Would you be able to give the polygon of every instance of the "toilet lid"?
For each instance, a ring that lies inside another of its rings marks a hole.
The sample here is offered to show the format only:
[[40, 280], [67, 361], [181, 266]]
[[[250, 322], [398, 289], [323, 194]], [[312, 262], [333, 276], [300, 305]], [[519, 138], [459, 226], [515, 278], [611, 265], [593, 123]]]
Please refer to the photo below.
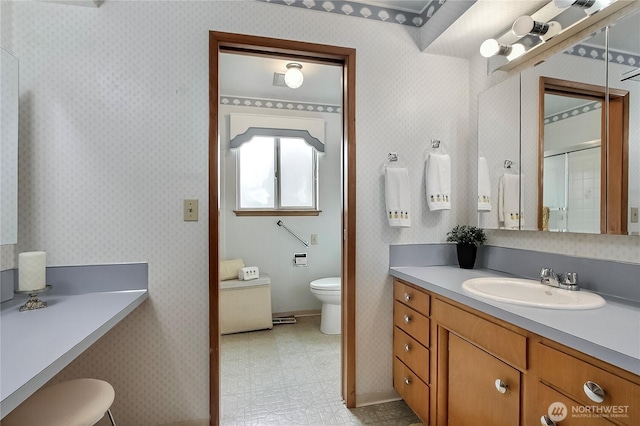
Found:
[[310, 287], [314, 289], [321, 290], [341, 290], [341, 277], [331, 277], [315, 280], [310, 283]]

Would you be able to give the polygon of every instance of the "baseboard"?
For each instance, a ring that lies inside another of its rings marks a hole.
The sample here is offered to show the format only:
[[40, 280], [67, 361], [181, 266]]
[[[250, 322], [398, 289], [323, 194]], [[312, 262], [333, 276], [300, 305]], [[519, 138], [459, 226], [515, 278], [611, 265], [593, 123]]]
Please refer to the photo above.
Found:
[[395, 390], [390, 390], [392, 391], [384, 392], [372, 393], [356, 395], [356, 407], [360, 407], [378, 404], [396, 401], [400, 400], [401, 398]]
[[299, 317], [320, 315], [322, 310], [300, 310], [302, 311], [297, 311], [283, 312], [273, 313], [272, 316], [273, 318], [286, 317], [292, 317], [290, 316]]

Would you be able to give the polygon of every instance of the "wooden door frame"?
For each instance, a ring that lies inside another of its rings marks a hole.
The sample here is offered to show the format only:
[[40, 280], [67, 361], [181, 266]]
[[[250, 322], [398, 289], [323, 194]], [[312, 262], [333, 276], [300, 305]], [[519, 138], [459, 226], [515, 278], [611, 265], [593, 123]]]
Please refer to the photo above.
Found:
[[543, 230], [543, 184], [544, 162], [544, 93], [551, 93], [601, 101], [603, 106], [601, 116], [601, 234], [627, 234], [628, 188], [629, 92], [625, 90], [541, 76], [539, 80], [538, 159], [538, 189], [537, 226], [538, 230]]
[[210, 387], [210, 425], [215, 426], [219, 425], [220, 379], [220, 362], [219, 291], [219, 178], [218, 161], [219, 133], [218, 129], [219, 117], [219, 50], [233, 50], [250, 54], [266, 54], [316, 62], [341, 64], [343, 68], [343, 100], [342, 113], [343, 117], [342, 166], [342, 245], [341, 249], [342, 295], [341, 374], [341, 384], [342, 396], [348, 408], [355, 407], [355, 346], [356, 270], [356, 158], [355, 111], [356, 49], [317, 44], [221, 32], [209, 31], [209, 108], [210, 112], [209, 131], [209, 311], [210, 370], [209, 375]]

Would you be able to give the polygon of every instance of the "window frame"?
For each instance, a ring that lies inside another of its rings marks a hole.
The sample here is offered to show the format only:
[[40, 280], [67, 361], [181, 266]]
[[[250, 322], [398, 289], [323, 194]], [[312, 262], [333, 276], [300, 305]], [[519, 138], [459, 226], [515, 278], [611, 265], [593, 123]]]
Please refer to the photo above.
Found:
[[[304, 137], [297, 135], [271, 135], [255, 134], [246, 143], [253, 141], [253, 137], [273, 138], [274, 146], [273, 152], [274, 158], [274, 208], [243, 208], [240, 206], [241, 194], [241, 183], [240, 179], [241, 167], [241, 151], [239, 148], [236, 153], [236, 208], [233, 212], [238, 216], [316, 216], [320, 214], [319, 201], [319, 160], [317, 151]], [[299, 139], [306, 143], [311, 149], [312, 155], [312, 207], [306, 207], [300, 206], [286, 207], [281, 206], [281, 193], [282, 193], [280, 176], [281, 172], [281, 145], [280, 143], [281, 139]]]

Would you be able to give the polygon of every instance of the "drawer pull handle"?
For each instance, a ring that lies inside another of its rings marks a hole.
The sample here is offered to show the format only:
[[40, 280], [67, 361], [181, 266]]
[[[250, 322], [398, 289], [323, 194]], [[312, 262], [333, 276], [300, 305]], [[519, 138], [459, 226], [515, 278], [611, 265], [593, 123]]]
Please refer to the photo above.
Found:
[[410, 378], [406, 377], [404, 379], [404, 383], [407, 385], [409, 385], [411, 382]]
[[404, 345], [404, 348], [405, 352], [409, 352], [410, 350], [411, 349], [409, 344], [408, 343]]
[[507, 392], [507, 385], [500, 379], [496, 379], [495, 384], [495, 386], [498, 391], [499, 392], [503, 394]]
[[405, 302], [409, 302], [411, 298], [411, 297], [408, 293], [404, 293], [404, 300]]
[[540, 420], [542, 426], [554, 426], [557, 424], [547, 416], [545, 415], [543, 415]]
[[597, 403], [603, 403], [605, 396], [605, 391], [595, 382], [588, 381], [584, 383], [583, 389], [585, 393], [589, 399]]
[[404, 321], [407, 325], [409, 323], [411, 319], [410, 318], [408, 315], [404, 315]]

